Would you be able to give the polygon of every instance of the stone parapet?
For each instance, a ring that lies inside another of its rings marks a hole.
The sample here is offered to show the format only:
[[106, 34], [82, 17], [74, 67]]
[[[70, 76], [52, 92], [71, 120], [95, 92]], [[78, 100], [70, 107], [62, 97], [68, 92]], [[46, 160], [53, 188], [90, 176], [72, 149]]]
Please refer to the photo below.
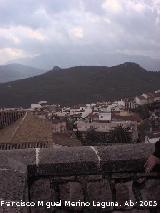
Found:
[[[3, 205], [0, 208], [0, 212], [57, 212], [118, 212], [148, 212], [156, 210], [154, 205], [160, 201], [160, 177], [157, 169], [147, 176], [144, 171], [144, 164], [147, 158], [154, 150], [154, 145], [150, 144], [128, 144], [124, 145], [93, 147], [59, 147], [40, 149], [41, 148], [31, 149], [20, 149], [5, 151], [0, 151], [0, 198], [4, 201], [18, 201], [22, 200], [26, 202], [33, 202], [37, 204], [38, 201], [43, 201], [44, 206], [28, 207], [12, 207], [13, 211]], [[47, 208], [46, 202], [54, 202], [53, 201], [62, 202], [60, 207], [53, 207]], [[82, 202], [83, 204], [79, 206], [68, 205], [71, 202]], [[132, 201], [134, 205], [124, 205], [126, 201]], [[86, 202], [90, 206], [83, 206]], [[118, 202], [118, 206], [112, 205]]]

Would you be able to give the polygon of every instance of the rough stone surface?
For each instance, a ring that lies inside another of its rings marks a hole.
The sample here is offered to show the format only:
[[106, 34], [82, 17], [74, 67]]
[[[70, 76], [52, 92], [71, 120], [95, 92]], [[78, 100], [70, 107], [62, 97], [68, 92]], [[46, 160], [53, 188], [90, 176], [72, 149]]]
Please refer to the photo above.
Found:
[[123, 183], [120, 183], [116, 184], [116, 200], [120, 205], [124, 206], [125, 202], [129, 200], [129, 191], [127, 186]]
[[134, 144], [130, 145], [119, 145], [115, 146], [99, 147], [97, 148], [101, 161], [101, 166], [103, 171], [106, 172], [123, 172], [121, 171], [131, 172], [136, 171], [134, 172], [142, 171], [140, 172], [144, 171], [144, 164], [145, 160], [148, 156], [150, 154], [154, 151], [154, 147], [153, 144], [148, 144], [146, 147], [146, 144], [142, 144], [136, 145], [138, 144]]
[[[80, 183], [76, 182], [68, 182], [70, 183], [60, 185], [60, 200], [61, 198], [63, 205], [65, 201], [78, 202], [80, 199], [80, 201], [84, 201], [84, 197], [82, 187]], [[79, 210], [83, 208], [80, 207], [74, 207], [71, 209]]]
[[149, 179], [151, 180], [146, 180], [144, 187], [144, 189], [143, 187], [140, 191], [142, 196], [142, 200], [147, 201], [156, 201], [160, 203], [160, 179]]
[[[37, 203], [39, 201], [43, 201], [45, 202], [52, 201], [52, 191], [50, 185], [50, 180], [48, 179], [40, 179], [35, 181], [31, 184], [30, 189], [30, 197], [31, 201], [33, 201]], [[31, 212], [33, 213], [40, 212], [40, 213], [47, 212], [46, 206], [41, 207], [31, 208]]]
[[6, 200], [19, 200], [24, 198], [24, 193], [27, 186], [26, 179], [26, 174], [23, 174], [13, 170], [0, 170], [0, 198]]
[[[133, 145], [128, 145], [105, 147], [77, 147], [71, 148], [65, 147], [45, 149], [33, 149], [5, 151], [0, 151], [0, 199], [17, 201], [22, 200], [26, 201], [31, 200], [56, 201], [61, 200], [80, 201], [115, 201], [118, 199], [119, 203], [123, 203], [128, 199], [133, 201], [144, 200], [155, 200], [160, 201], [160, 176], [154, 172], [147, 176], [144, 172], [144, 163], [149, 154], [151, 154], [154, 150], [154, 145], [142, 144], [135, 144]], [[142, 209], [137, 206], [131, 209], [123, 208], [109, 208], [104, 209], [96, 208], [80, 208], [76, 209], [73, 207], [69, 208], [63, 207], [54, 209], [56, 208], [47, 209], [42, 207], [38, 208], [32, 208], [31, 213], [48, 212], [63, 213], [82, 212], [108, 212], [108, 210], [115, 213], [117, 212], [140, 213], [149, 213], [149, 208], [148, 206]], [[0, 208], [0, 212], [6, 213], [11, 212], [17, 212], [26, 213], [28, 208], [19, 209]], [[139, 179], [146, 177], [144, 184], [138, 183]]]
[[43, 173], [47, 170], [47, 172], [53, 175], [62, 174], [75, 174], [73, 175], [80, 173], [85, 174], [96, 173], [98, 168], [97, 167], [97, 158], [94, 152], [88, 147], [81, 147], [67, 148], [69, 147], [61, 148], [57, 148], [53, 150], [46, 149], [42, 149], [40, 152], [39, 163], [39, 171]]
[[[97, 202], [108, 201], [106, 202], [112, 201], [112, 194], [109, 183], [107, 180], [103, 180], [99, 181], [93, 183], [93, 182], [88, 183], [87, 186], [87, 190], [88, 200], [89, 202], [93, 202], [93, 201]], [[106, 209], [112, 209], [112, 207], [106, 207]], [[96, 208], [95, 206], [94, 208]], [[98, 208], [99, 210], [99, 207]]]
[[23, 172], [25, 167], [26, 169], [28, 165], [35, 165], [36, 161], [35, 149], [24, 149], [18, 150], [19, 149], [15, 150], [10, 150], [4, 151], [0, 150], [0, 169], [4, 168], [17, 169], [17, 166], [21, 171], [21, 168]]
[[17, 207], [0, 207], [0, 213], [21, 213], [23, 211], [25, 213], [27, 213], [26, 209], [22, 208], [24, 209], [21, 209]]
[[[27, 200], [26, 193], [28, 187], [27, 186], [27, 182], [26, 177], [28, 176], [24, 173], [19, 173], [19, 171], [8, 169], [0, 169], [0, 200], [5, 201], [14, 201]], [[7, 213], [11, 212], [15, 213], [22, 212], [22, 211], [25, 213], [27, 210], [27, 208], [24, 209], [24, 208], [13, 206], [15, 207], [8, 207], [4, 205], [1, 207], [0, 208], [0, 212], [4, 212]]]

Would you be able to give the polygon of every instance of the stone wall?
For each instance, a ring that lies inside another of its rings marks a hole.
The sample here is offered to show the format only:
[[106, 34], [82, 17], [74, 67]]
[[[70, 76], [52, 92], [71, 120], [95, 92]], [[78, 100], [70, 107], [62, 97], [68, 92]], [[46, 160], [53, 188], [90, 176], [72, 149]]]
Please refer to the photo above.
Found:
[[[32, 213], [51, 212], [59, 213], [82, 212], [109, 212], [118, 213], [122, 212], [133, 213], [157, 212], [160, 210], [155, 206], [160, 200], [160, 177], [158, 172], [159, 168], [156, 168], [151, 174], [147, 175], [144, 172], [144, 164], [148, 155], [154, 151], [154, 145], [148, 144], [132, 144], [130, 145], [122, 145], [107, 147], [76, 147], [72, 148], [66, 147], [55, 147], [52, 149], [33, 149], [4, 151], [0, 151], [0, 170], [1, 174], [0, 189], [0, 196], [1, 200], [9, 200], [16, 201], [20, 200], [36, 203], [35, 207], [23, 207], [16, 208], [12, 207], [12, 211], [3, 205], [3, 212], [28, 212]], [[55, 202], [60, 202], [58, 207], [52, 206], [49, 209], [49, 204], [55, 205]], [[39, 201], [43, 201], [40, 206], [37, 205]]]

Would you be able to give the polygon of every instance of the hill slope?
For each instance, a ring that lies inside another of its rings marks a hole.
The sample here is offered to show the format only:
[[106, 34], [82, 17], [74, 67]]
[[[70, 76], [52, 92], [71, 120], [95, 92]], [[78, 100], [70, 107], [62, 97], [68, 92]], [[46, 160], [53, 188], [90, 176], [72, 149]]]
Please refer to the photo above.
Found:
[[160, 72], [149, 72], [142, 68], [138, 65], [134, 63], [125, 63], [120, 65], [111, 67], [99, 67], [95, 66], [85, 67], [74, 67], [62, 70], [54, 69], [42, 75], [22, 80], [20, 80], [3, 84], [0, 84], [0, 106], [28, 106], [32, 103], [36, 102], [40, 100], [46, 100], [51, 103], [70, 104], [83, 103], [87, 103], [96, 101], [100, 100], [115, 99], [126, 97], [134, 96], [140, 93], [154, 90], [159, 89], [160, 81]]
[[15, 80], [27, 78], [33, 76], [40, 74], [41, 74], [45, 71], [39, 69], [28, 66], [26, 66], [19, 64], [9, 64], [7, 65], [1, 65], [0, 68], [0, 83], [7, 82]]

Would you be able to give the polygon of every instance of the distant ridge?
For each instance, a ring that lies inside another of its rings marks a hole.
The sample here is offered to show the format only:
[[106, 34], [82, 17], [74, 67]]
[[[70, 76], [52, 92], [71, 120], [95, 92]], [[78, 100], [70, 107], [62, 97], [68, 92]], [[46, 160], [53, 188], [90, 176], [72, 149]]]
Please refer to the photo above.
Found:
[[41, 75], [22, 80], [20, 80], [3, 84], [0, 84], [0, 106], [27, 106], [40, 100], [46, 100], [50, 103], [57, 103], [67, 105], [71, 105], [79, 103], [87, 103], [106, 100], [113, 100], [122, 98], [127, 97], [132, 97], [138, 94], [155, 90], [159, 89], [160, 81], [160, 72], [153, 72], [147, 71], [136, 63], [127, 62], [116, 66], [109, 67], [101, 66], [80, 66], [63, 69], [57, 67]]
[[160, 62], [159, 58], [153, 58], [149, 56], [124, 54], [125, 53], [112, 53], [96, 52], [89, 53], [84, 51], [82, 55], [80, 52], [75, 53], [71, 51], [63, 52], [63, 53], [59, 51], [57, 53], [55, 50], [51, 50], [49, 53], [41, 54], [37, 56], [33, 57], [18, 59], [17, 59], [11, 62], [13, 63], [14, 62], [40, 68], [47, 70], [51, 69], [53, 65], [57, 65], [57, 64], [64, 68], [67, 67], [72, 67], [78, 65], [86, 65], [84, 66], [92, 65], [94, 62], [94, 65], [111, 66], [123, 63], [127, 61], [132, 62], [139, 64], [147, 70], [151, 71], [155, 71], [160, 70]]
[[2, 83], [16, 80], [20, 79], [24, 79], [29, 77], [41, 74], [44, 72], [43, 70], [39, 69], [29, 66], [27, 66], [19, 64], [8, 64], [6, 65], [0, 65], [0, 83]]

